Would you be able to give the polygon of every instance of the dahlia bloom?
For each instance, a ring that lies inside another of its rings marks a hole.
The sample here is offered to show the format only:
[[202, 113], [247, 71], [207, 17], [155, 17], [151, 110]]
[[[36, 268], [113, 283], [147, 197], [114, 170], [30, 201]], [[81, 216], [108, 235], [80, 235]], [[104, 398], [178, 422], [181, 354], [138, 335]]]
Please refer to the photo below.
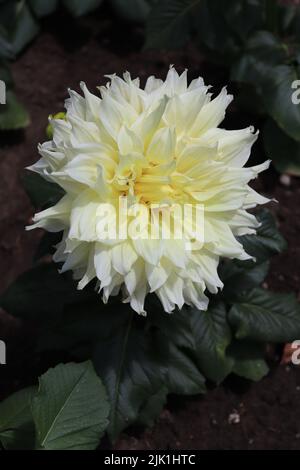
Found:
[[[150, 76], [143, 90], [138, 79], [132, 79], [127, 71], [122, 79], [115, 75], [110, 76], [108, 85], [99, 87], [101, 97], [90, 93], [85, 84], [81, 82], [82, 96], [70, 90], [70, 98], [66, 100], [66, 119], [52, 119], [53, 140], [39, 146], [40, 160], [30, 168], [49, 181], [56, 183], [64, 189], [65, 195], [56, 205], [35, 215], [34, 222], [28, 229], [41, 227], [49, 231], [63, 231], [62, 241], [57, 245], [54, 261], [63, 262], [62, 271], [72, 270], [75, 279], [79, 280], [78, 288], [82, 289], [96, 277], [96, 288], [102, 292], [104, 301], [122, 291], [124, 300], [138, 313], [145, 314], [144, 303], [147, 293], [156, 292], [166, 312], [171, 312], [177, 305], [180, 309], [185, 303], [203, 310], [207, 309], [208, 301], [205, 290], [215, 293], [223, 286], [217, 271], [220, 257], [246, 259], [250, 258], [235, 236], [254, 233], [259, 224], [246, 210], [269, 201], [248, 186], [248, 182], [269, 166], [268, 161], [261, 165], [244, 168], [257, 135], [251, 127], [239, 130], [226, 130], [218, 127], [224, 118], [226, 109], [232, 99], [225, 88], [214, 99], [201, 78], [194, 79], [188, 86], [186, 71], [179, 75], [171, 66], [165, 81]], [[192, 220], [183, 222], [189, 226], [182, 237], [161, 238], [162, 222], [159, 218], [159, 237], [148, 237], [150, 220], [147, 216], [153, 203], [168, 214], [173, 222], [171, 236], [181, 224], [173, 209], [186, 205], [201, 205], [203, 212], [202, 229], [197, 231]], [[134, 222], [138, 217], [144, 236], [136, 237], [129, 233], [125, 236], [101, 236], [109, 219], [119, 229], [121, 222], [116, 222], [114, 209], [118, 210], [124, 197], [131, 208], [137, 203], [144, 209], [141, 214], [129, 213], [127, 219]], [[187, 240], [200, 242], [187, 250]], [[103, 206], [107, 212], [104, 221]]]

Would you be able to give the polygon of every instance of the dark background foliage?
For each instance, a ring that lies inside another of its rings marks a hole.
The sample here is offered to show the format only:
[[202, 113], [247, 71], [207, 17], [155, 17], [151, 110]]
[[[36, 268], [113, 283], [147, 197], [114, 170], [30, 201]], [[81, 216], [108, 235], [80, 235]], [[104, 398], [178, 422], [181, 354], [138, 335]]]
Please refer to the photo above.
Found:
[[[272, 373], [261, 382], [250, 387], [248, 381], [230, 376], [222, 387], [215, 389], [213, 384], [221, 382], [230, 371], [256, 381], [267, 372], [266, 355], [261, 343], [270, 342], [278, 344], [293, 339], [297, 329], [293, 320], [298, 308], [294, 297], [286, 296], [285, 292], [299, 293], [299, 249], [298, 244], [300, 187], [297, 177], [280, 176], [278, 170], [298, 175], [299, 105], [296, 111], [290, 106], [291, 74], [298, 74], [299, 9], [295, 5], [283, 6], [273, 2], [246, 1], [214, 2], [179, 0], [157, 2], [144, 0], [109, 0], [85, 2], [67, 1], [0, 1], [0, 39], [1, 76], [9, 86], [8, 105], [0, 111], [0, 127], [7, 132], [0, 133], [1, 203], [1, 293], [22, 272], [31, 268], [1, 296], [0, 335], [8, 339], [9, 366], [0, 369], [0, 394], [2, 398], [19, 389], [36, 383], [36, 377], [58, 363], [91, 358], [106, 387], [114, 412], [107, 431], [112, 440], [131, 422], [136, 426], [117, 443], [117, 447], [148, 448], [299, 448], [299, 370], [278, 367], [282, 346], [270, 347], [267, 361]], [[105, 310], [89, 288], [81, 295], [76, 292], [69, 277], [58, 276], [48, 257], [54, 239], [48, 236], [25, 234], [23, 229], [34, 211], [23, 189], [23, 184], [34, 206], [39, 207], [53, 202], [59, 196], [34, 177], [24, 176], [23, 168], [37, 159], [36, 144], [44, 140], [48, 115], [62, 110], [67, 87], [77, 88], [82, 79], [92, 89], [105, 82], [104, 74], [128, 70], [144, 79], [153, 73], [163, 78], [172, 62], [180, 70], [188, 67], [190, 80], [200, 74], [216, 91], [226, 83], [238, 99], [230, 108], [224, 127], [238, 128], [252, 124], [264, 131], [254, 149], [252, 163], [265, 160], [266, 151], [276, 164], [256, 185], [257, 189], [281, 202], [269, 205], [276, 219], [266, 212], [261, 213], [263, 225], [255, 247], [251, 238], [244, 241], [258, 256], [257, 264], [224, 263], [221, 268], [222, 277], [227, 280], [225, 290], [211, 307], [210, 318], [199, 312], [186, 312], [167, 322], [168, 317], [152, 314], [145, 323], [115, 301]], [[126, 338], [126, 351], [121, 378], [117, 381], [122, 400], [114, 400], [116, 383], [111, 376]], [[182, 399], [173, 394], [164, 407], [167, 393], [188, 394], [203, 393], [207, 387], [211, 391], [203, 398]], [[240, 425], [229, 424], [228, 417], [235, 410], [241, 417]], [[268, 312], [269, 324], [261, 332], [259, 316]], [[159, 413], [159, 423], [152, 430], [142, 431]], [[288, 242], [288, 248], [277, 231], [278, 225]], [[135, 376], [143, 387], [143, 393], [135, 387]], [[121, 421], [124, 403], [128, 422]], [[157, 356], [157, 352], [167, 359], [164, 365]], [[271, 297], [267, 288], [275, 290], [277, 294]], [[39, 422], [37, 405], [34, 418]], [[175, 334], [168, 342], [170, 329]], [[270, 262], [270, 256], [282, 252]], [[167, 349], [160, 352], [160, 343]], [[259, 303], [255, 309], [248, 306]]]

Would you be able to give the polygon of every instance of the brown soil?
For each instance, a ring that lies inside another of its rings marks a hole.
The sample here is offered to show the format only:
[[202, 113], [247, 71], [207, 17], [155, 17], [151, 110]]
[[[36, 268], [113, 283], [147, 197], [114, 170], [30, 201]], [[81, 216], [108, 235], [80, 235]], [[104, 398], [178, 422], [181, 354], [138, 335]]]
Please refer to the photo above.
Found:
[[[139, 27], [133, 27], [113, 21], [107, 16], [88, 18], [74, 23], [60, 14], [46, 21], [42, 33], [12, 67], [18, 94], [30, 112], [32, 122], [26, 131], [0, 135], [0, 203], [1, 207], [0, 220], [0, 293], [21, 273], [29, 267], [40, 234], [26, 233], [24, 227], [30, 219], [33, 210], [20, 182], [24, 167], [37, 160], [37, 143], [44, 140], [48, 114], [62, 110], [68, 87], [78, 89], [79, 82], [84, 80], [92, 91], [98, 85], [107, 82], [103, 75], [127, 70], [143, 79], [152, 74], [164, 76], [171, 62], [179, 69], [190, 68], [190, 79], [200, 74], [204, 76], [207, 82], [218, 86], [226, 84], [226, 76], [222, 69], [213, 68], [204, 62], [197, 50], [189, 47], [176, 52], [136, 52], [142, 45], [142, 36]], [[300, 369], [283, 366], [274, 366], [269, 376], [259, 383], [251, 385], [241, 380], [230, 380], [221, 387], [210, 391], [206, 396], [186, 399], [172, 397], [154, 429], [122, 436], [116, 447], [124, 449], [281, 449], [300, 449]], [[299, 282], [300, 248], [298, 244], [298, 236], [300, 228], [300, 180], [292, 178], [290, 186], [282, 186], [275, 171], [271, 170], [259, 183], [260, 190], [275, 197], [280, 203], [272, 205], [281, 229], [289, 244], [288, 251], [274, 259], [267, 283], [269, 287], [278, 291], [294, 291], [299, 295]], [[0, 335], [9, 339], [12, 343], [23, 334], [27, 325], [21, 326], [4, 312], [0, 312]], [[22, 374], [20, 365], [20, 375], [11, 377], [8, 371], [0, 381], [2, 387], [1, 396], [19, 386]], [[235, 116], [234, 107], [227, 124], [242, 127], [252, 123], [252, 116]], [[229, 425], [228, 418], [235, 409], [240, 415], [240, 423]], [[258, 143], [256, 153], [260, 151]]]

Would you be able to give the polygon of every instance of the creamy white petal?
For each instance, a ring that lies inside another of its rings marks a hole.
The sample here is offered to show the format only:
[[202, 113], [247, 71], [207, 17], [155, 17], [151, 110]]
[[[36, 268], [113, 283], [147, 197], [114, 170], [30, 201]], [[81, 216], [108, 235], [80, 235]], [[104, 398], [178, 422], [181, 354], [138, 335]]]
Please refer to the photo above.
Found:
[[57, 232], [63, 230], [68, 226], [71, 207], [72, 207], [72, 200], [67, 194], [54, 206], [50, 208], [36, 214], [33, 219], [34, 224], [26, 227], [27, 230], [31, 230], [35, 228], [43, 228], [51, 232]]
[[[67, 111], [65, 119], [52, 119], [53, 140], [39, 146], [40, 160], [29, 168], [50, 182], [58, 184], [67, 194], [55, 205], [35, 215], [33, 228], [40, 227], [50, 231], [63, 231], [62, 241], [57, 245], [54, 260], [63, 263], [62, 271], [72, 270], [80, 290], [95, 278], [96, 290], [102, 293], [104, 303], [113, 295], [123, 294], [123, 299], [139, 314], [145, 315], [145, 297], [151, 291], [158, 296], [166, 313], [187, 304], [204, 311], [208, 305], [207, 290], [214, 294], [224, 287], [217, 272], [220, 258], [250, 259], [237, 237], [247, 234], [254, 234], [259, 224], [254, 215], [248, 214], [247, 210], [270, 200], [258, 194], [247, 184], [269, 165], [269, 160], [260, 165], [244, 168], [258, 134], [252, 127], [238, 130], [227, 130], [218, 127], [232, 98], [225, 89], [214, 99], [200, 76], [187, 85], [187, 71], [180, 74], [171, 66], [165, 81], [152, 76], [146, 82], [145, 89], [141, 88], [139, 79], [125, 72], [123, 78], [113, 75], [108, 76], [109, 82], [99, 88], [100, 95], [92, 94], [82, 81], [81, 86], [83, 96], [69, 90], [70, 98], [65, 102]], [[120, 232], [125, 223], [117, 218], [124, 199], [127, 203], [126, 222], [129, 228], [125, 237]], [[194, 217], [196, 213], [202, 216], [200, 226]], [[152, 234], [151, 222], [157, 224]]]
[[160, 163], [164, 164], [168, 163], [173, 160], [175, 155], [176, 137], [176, 133], [175, 128], [165, 127], [166, 128], [159, 129], [154, 135], [147, 150], [146, 156], [148, 160], [154, 163]]
[[220, 94], [214, 99], [210, 102], [204, 105], [201, 109], [189, 133], [192, 136], [197, 136], [205, 132], [209, 129], [217, 127], [223, 120], [225, 116], [226, 109], [232, 100], [233, 96], [227, 94], [226, 88], [223, 88]]

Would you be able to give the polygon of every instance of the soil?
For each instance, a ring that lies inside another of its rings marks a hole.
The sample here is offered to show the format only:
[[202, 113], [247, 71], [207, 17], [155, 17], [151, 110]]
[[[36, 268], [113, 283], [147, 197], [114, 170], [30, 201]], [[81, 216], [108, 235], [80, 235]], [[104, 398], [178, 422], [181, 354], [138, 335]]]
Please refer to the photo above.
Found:
[[[18, 95], [31, 114], [31, 124], [25, 131], [0, 134], [0, 209], [0, 294], [22, 272], [31, 265], [34, 250], [40, 237], [40, 233], [25, 233], [24, 228], [32, 216], [33, 209], [22, 187], [21, 180], [24, 168], [38, 159], [37, 144], [44, 141], [48, 115], [62, 110], [68, 87], [78, 90], [80, 81], [85, 81], [91, 90], [107, 81], [103, 74], [118, 73], [128, 70], [143, 81], [151, 74], [164, 77], [172, 62], [180, 71], [188, 67], [190, 79], [203, 74], [207, 83], [215, 85], [217, 89], [226, 83], [226, 74], [223, 70], [207, 64], [196, 49], [192, 45], [175, 52], [142, 52], [143, 37], [141, 27], [121, 23], [102, 12], [79, 21], [72, 20], [60, 13], [46, 20], [43, 25], [43, 32], [12, 66]], [[279, 359], [273, 362], [270, 375], [255, 385], [239, 379], [229, 379], [221, 387], [213, 389], [203, 397], [182, 398], [171, 397], [157, 424], [150, 430], [136, 430], [122, 435], [115, 448], [122, 449], [300, 449], [300, 368], [278, 365]], [[273, 260], [266, 286], [277, 291], [293, 291], [299, 296], [300, 286], [299, 282], [300, 250], [298, 239], [300, 228], [300, 180], [292, 177], [288, 185], [281, 184], [277, 173], [272, 168], [257, 184], [262, 192], [277, 199], [279, 203], [270, 205], [276, 215], [280, 229], [288, 242], [288, 250]], [[21, 339], [25, 350], [33, 332], [28, 327], [11, 318], [7, 313], [0, 310], [0, 336], [8, 341], [11, 349]], [[0, 399], [27, 381], [29, 377], [24, 377], [22, 360], [18, 371], [1, 371], [0, 384]], [[228, 126], [242, 127], [253, 124], [253, 116], [237, 115], [233, 105], [227, 121]], [[239, 413], [239, 423], [230, 423], [231, 413]], [[258, 142], [253, 159], [262, 151]]]

